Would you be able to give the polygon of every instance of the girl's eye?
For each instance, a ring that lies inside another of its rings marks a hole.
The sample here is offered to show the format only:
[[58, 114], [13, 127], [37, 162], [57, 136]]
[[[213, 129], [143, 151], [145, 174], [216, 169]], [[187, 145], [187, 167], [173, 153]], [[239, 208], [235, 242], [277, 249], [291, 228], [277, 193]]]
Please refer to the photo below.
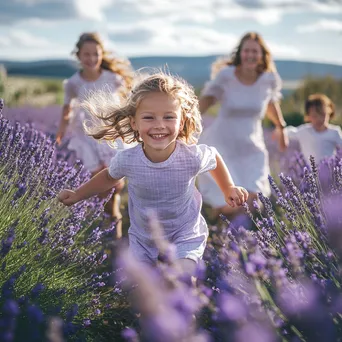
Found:
[[166, 119], [169, 120], [175, 119], [175, 117], [173, 116], [166, 116]]
[[154, 118], [151, 116], [144, 116], [143, 119], [146, 120], [151, 120]]

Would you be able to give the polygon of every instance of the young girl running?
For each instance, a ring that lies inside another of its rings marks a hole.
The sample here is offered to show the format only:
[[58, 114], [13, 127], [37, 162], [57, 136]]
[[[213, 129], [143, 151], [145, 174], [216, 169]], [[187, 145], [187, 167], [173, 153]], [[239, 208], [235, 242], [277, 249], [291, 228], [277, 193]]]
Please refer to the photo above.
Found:
[[[55, 141], [60, 144], [68, 127], [71, 137], [68, 147], [69, 149], [75, 151], [77, 158], [83, 162], [85, 169], [91, 172], [93, 176], [108, 166], [111, 159], [116, 151], [104, 143], [100, 144], [85, 134], [83, 126], [85, 120], [89, 119], [89, 114], [79, 106], [90, 93], [99, 89], [103, 89], [114, 96], [121, 92], [123, 93], [131, 87], [132, 79], [132, 73], [129, 61], [117, 58], [112, 58], [104, 48], [103, 44], [97, 33], [83, 33], [76, 44], [74, 52], [78, 59], [80, 64], [80, 70], [68, 79], [64, 81], [64, 103], [61, 120]], [[121, 229], [120, 196], [124, 183], [122, 181], [117, 183], [113, 198], [107, 206], [113, 217], [119, 220], [116, 228], [116, 237], [120, 238], [122, 233]], [[118, 139], [117, 143], [119, 148], [125, 147], [122, 141]]]
[[285, 132], [289, 139], [298, 141], [301, 151], [308, 162], [311, 155], [314, 157], [317, 163], [326, 157], [330, 157], [335, 153], [338, 146], [342, 148], [342, 132], [340, 126], [329, 124], [330, 119], [334, 116], [335, 106], [331, 99], [324, 94], [316, 93], [318, 94], [313, 94], [308, 97], [305, 104], [305, 120], [307, 123], [297, 127], [290, 126], [286, 127]]
[[[201, 214], [202, 198], [195, 186], [196, 175], [210, 171], [223, 193], [228, 204], [234, 207], [239, 206], [247, 200], [248, 192], [243, 188], [235, 185], [225, 164], [215, 148], [196, 144], [199, 135], [202, 129], [197, 99], [192, 88], [187, 85], [184, 80], [160, 73], [146, 77], [134, 88], [124, 104], [113, 108], [100, 116], [90, 108], [90, 111], [104, 122], [104, 126], [89, 128], [89, 134], [95, 138], [111, 141], [120, 138], [129, 143], [136, 141], [138, 145], [130, 149], [118, 151], [111, 161], [109, 168], [102, 171], [89, 181], [75, 190], [63, 190], [58, 197], [61, 202], [68, 206], [114, 187], [125, 176], [128, 181], [130, 226], [129, 231], [129, 246], [134, 256], [141, 261], [151, 263], [157, 262], [158, 250], [153, 243], [149, 226], [149, 213], [152, 208], [164, 230], [164, 237], [176, 245], [176, 257], [182, 270], [192, 273], [198, 260], [202, 258], [208, 235], [208, 227]], [[108, 104], [102, 102], [102, 108], [108, 108]], [[98, 108], [100, 104], [93, 104], [93, 109]]]

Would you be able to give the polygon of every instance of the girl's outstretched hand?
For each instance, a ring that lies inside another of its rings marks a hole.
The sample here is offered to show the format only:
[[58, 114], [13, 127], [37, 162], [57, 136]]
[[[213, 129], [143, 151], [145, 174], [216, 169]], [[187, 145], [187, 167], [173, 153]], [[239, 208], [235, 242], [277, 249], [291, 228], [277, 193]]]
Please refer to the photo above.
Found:
[[248, 192], [245, 188], [237, 186], [229, 186], [225, 192], [225, 200], [229, 205], [233, 207], [240, 206], [247, 201], [248, 197]]
[[58, 200], [62, 203], [67, 206], [70, 206], [78, 202], [78, 199], [75, 191], [69, 190], [65, 189], [67, 190], [62, 190], [58, 195]]

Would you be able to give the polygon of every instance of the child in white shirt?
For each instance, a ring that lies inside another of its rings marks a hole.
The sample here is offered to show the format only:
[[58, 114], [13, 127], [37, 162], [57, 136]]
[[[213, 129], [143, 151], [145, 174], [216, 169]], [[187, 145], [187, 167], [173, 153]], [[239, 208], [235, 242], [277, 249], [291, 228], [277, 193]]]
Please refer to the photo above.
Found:
[[298, 127], [289, 126], [285, 128], [286, 135], [289, 139], [298, 141], [301, 151], [306, 159], [309, 161], [311, 155], [315, 158], [316, 163], [327, 157], [331, 157], [335, 153], [338, 146], [342, 147], [342, 132], [340, 126], [329, 124], [330, 119], [335, 115], [335, 105], [326, 95], [317, 93], [318, 94], [313, 94], [308, 97], [305, 104], [305, 121], [309, 122]]

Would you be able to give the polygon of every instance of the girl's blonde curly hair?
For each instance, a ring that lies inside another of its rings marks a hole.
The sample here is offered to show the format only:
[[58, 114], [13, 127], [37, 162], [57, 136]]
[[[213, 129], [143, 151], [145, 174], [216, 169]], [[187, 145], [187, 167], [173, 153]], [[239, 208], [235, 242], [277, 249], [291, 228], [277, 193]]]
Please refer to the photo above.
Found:
[[153, 74], [141, 77], [139, 82], [135, 85], [130, 93], [124, 98], [119, 99], [109, 94], [102, 91], [98, 91], [94, 93], [83, 103], [83, 107], [92, 115], [93, 119], [85, 124], [86, 133], [94, 138], [100, 140], [105, 140], [109, 142], [114, 142], [117, 138], [121, 138], [125, 143], [142, 142], [138, 133], [132, 129], [130, 119], [135, 116], [137, 108], [143, 99], [149, 94], [153, 92], [159, 92], [164, 93], [179, 101], [181, 109], [183, 127], [177, 138], [189, 144], [197, 143], [199, 136], [202, 131], [201, 117], [198, 106], [198, 100], [192, 87], [186, 81], [181, 78], [160, 71]]

